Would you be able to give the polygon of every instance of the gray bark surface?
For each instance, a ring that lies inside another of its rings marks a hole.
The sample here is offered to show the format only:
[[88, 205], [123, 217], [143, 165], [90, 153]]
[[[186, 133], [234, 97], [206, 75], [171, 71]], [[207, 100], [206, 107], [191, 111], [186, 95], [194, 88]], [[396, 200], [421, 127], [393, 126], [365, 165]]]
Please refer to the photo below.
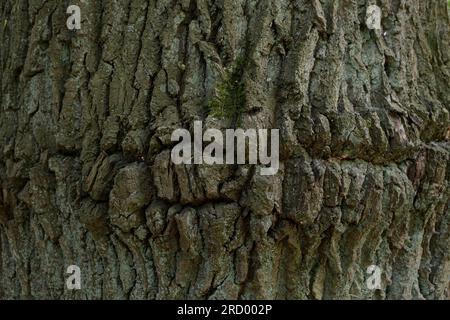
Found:
[[[1, 0], [0, 11], [0, 298], [73, 299], [448, 299], [450, 271], [450, 26], [446, 0], [292, 0], [90, 0], [69, 2], [56, 0]], [[229, 128], [230, 119], [214, 119], [207, 107], [227, 71], [238, 66], [245, 92], [245, 108], [233, 109], [240, 128], [280, 128], [281, 168], [276, 176], [258, 176], [253, 165], [233, 166], [175, 165], [170, 161], [171, 133], [176, 128], [192, 129], [194, 120], [202, 120], [207, 128]], [[376, 3], [383, 9], [382, 30], [369, 30], [365, 23], [367, 5]], [[81, 5], [82, 28], [77, 32], [66, 29], [66, 10], [69, 4]], [[66, 288], [67, 266], [78, 265], [82, 272], [82, 290], [71, 291]], [[366, 268], [374, 264], [382, 269], [381, 290], [368, 290]]]

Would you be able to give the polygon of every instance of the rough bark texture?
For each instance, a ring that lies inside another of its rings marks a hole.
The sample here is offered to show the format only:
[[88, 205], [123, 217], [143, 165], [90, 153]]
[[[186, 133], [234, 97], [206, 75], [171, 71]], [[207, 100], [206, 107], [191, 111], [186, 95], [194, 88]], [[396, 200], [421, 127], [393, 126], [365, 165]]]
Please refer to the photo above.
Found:
[[[312, 299], [333, 298], [394, 299], [447, 299], [450, 271], [450, 142], [450, 30], [446, 0], [90, 0], [80, 1], [40, 0], [0, 0], [0, 298], [115, 298], [134, 299], [223, 298]], [[281, 169], [276, 176], [259, 176], [253, 166], [174, 166], [170, 160], [171, 134], [175, 128], [192, 128], [194, 120], [203, 120], [207, 127], [229, 128], [235, 121], [214, 119], [207, 107], [228, 70], [239, 67], [246, 103], [236, 116], [242, 128], [279, 128], [281, 132]], [[366, 6], [376, 3], [383, 9], [382, 31], [369, 30], [365, 23]], [[76, 32], [66, 29], [66, 10], [69, 4], [81, 5], [82, 29]], [[66, 267], [75, 264], [82, 270], [82, 290], [70, 291], [65, 287]], [[365, 285], [367, 266], [378, 265], [382, 270], [382, 290], [369, 290]]]

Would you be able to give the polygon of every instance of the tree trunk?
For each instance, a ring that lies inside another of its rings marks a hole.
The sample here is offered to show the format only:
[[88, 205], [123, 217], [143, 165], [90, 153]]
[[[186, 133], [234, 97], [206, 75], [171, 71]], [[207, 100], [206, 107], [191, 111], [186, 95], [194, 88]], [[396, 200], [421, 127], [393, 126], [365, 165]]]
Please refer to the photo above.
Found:
[[[448, 299], [450, 272], [450, 27], [446, 0], [110, 0], [106, 1], [4, 0], [0, 4], [0, 298], [119, 299]], [[172, 131], [179, 128], [192, 129], [194, 121], [202, 119], [204, 127], [224, 129], [230, 127], [280, 129], [280, 170], [275, 176], [259, 176], [255, 165], [174, 165], [170, 159]], [[230, 69], [239, 75], [245, 99], [232, 109], [232, 117], [216, 117], [209, 106], [222, 87], [237, 91], [236, 86], [220, 86]], [[72, 31], [66, 26], [67, 8], [72, 3], [81, 7], [81, 30]], [[378, 3], [382, 12], [382, 29], [370, 29], [366, 21], [367, 6]], [[70, 264], [81, 267], [81, 290], [69, 290], [66, 284]], [[370, 285], [376, 275], [378, 269], [382, 281], [377, 289]]]

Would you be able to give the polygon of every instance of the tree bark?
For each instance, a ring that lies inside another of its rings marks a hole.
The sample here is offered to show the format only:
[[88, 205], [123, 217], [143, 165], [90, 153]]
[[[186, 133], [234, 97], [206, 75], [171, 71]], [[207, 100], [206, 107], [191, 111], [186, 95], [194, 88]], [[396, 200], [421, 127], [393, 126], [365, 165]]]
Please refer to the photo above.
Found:
[[[2, 0], [0, 6], [0, 298], [71, 299], [448, 299], [450, 272], [450, 115], [450, 26], [446, 0], [108, 0], [104, 1]], [[175, 165], [170, 161], [171, 133], [178, 128], [192, 129], [195, 120], [202, 120], [205, 127], [223, 129], [232, 126], [235, 119], [241, 128], [280, 128], [280, 171], [274, 176], [259, 176], [254, 165]], [[239, 65], [246, 106], [239, 106], [231, 121], [214, 117], [208, 107], [227, 71]], [[366, 24], [366, 8], [377, 3], [382, 11], [382, 30], [370, 30]], [[82, 18], [81, 30], [69, 31], [66, 25], [68, 5], [80, 5]], [[81, 267], [82, 290], [68, 290], [66, 269], [72, 264]], [[373, 264], [381, 269], [381, 287], [373, 291], [367, 285], [367, 268]]]

